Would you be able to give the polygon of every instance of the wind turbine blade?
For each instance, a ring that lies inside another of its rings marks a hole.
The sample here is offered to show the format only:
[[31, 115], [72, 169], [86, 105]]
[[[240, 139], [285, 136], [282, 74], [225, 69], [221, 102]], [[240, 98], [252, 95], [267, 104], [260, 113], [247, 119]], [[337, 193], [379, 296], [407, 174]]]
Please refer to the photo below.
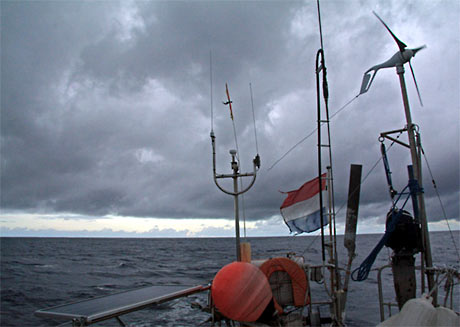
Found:
[[376, 16], [389, 32], [392, 36], [396, 42], [398, 46], [400, 51], [403, 52], [404, 50], [407, 46], [405, 43], [398, 39], [395, 35], [386, 24], [377, 14], [374, 10], [373, 12], [375, 16]]
[[413, 55], [414, 57], [416, 53], [421, 50], [426, 48], [428, 46], [424, 45], [422, 46], [421, 46], [417, 48], [412, 49], [413, 53]]
[[418, 86], [415, 76], [413, 68], [410, 61], [409, 60], [409, 64], [411, 71], [414, 82], [417, 92], [421, 106], [423, 107], [423, 105], [421, 97]]

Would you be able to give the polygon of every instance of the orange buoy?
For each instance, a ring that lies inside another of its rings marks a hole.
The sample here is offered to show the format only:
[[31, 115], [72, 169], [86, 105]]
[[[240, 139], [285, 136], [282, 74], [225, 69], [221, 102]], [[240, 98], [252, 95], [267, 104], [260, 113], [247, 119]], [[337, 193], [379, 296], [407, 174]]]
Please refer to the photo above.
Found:
[[212, 300], [219, 311], [225, 316], [233, 320], [245, 322], [254, 322], [260, 317], [272, 299], [272, 293], [267, 279], [260, 269], [252, 264], [244, 262], [234, 262], [223, 267], [216, 275], [212, 283], [211, 290]]

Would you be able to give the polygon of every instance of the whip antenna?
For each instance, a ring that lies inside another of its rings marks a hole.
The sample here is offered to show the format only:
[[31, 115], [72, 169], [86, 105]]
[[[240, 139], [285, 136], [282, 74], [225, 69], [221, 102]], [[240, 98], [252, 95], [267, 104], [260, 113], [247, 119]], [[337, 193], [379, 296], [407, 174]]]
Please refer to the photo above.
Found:
[[213, 88], [212, 71], [212, 51], [210, 51], [209, 59], [210, 61], [210, 97], [211, 115], [211, 132], [213, 132]]
[[319, 0], [317, 0], [317, 5], [318, 17], [319, 27], [320, 41], [321, 49], [323, 49], [323, 45], [322, 30], [321, 18], [320, 11], [320, 7]]
[[257, 155], [259, 152], [258, 147], [258, 143], [256, 127], [256, 122], [254, 108], [253, 96], [252, 85], [253, 84], [249, 83], [250, 92], [251, 100], [252, 113], [253, 117], [254, 129], [255, 139], [256, 149]]

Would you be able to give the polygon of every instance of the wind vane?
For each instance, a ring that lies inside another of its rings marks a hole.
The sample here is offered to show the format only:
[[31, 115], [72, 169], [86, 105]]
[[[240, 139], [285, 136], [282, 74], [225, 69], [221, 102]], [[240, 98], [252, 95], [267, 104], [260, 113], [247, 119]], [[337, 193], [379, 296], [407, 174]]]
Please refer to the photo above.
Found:
[[224, 105], [229, 105], [230, 112], [230, 116], [232, 120], [234, 120], [233, 116], [232, 107], [232, 100], [231, 102], [230, 97], [227, 82], [226, 85], [226, 92], [228, 101], [227, 102], [223, 102]]

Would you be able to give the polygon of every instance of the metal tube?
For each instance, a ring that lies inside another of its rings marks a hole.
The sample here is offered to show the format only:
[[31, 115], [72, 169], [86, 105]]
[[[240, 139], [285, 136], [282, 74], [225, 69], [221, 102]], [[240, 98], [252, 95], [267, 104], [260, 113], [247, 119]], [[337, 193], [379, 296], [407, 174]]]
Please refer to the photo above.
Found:
[[[239, 215], [239, 206], [238, 195], [237, 193], [234, 197], [235, 218], [235, 227], [236, 243], [237, 261], [241, 261], [240, 239]], [[234, 190], [236, 194], [237, 192], [238, 185], [237, 181], [237, 177], [235, 177], [234, 180]]]
[[391, 134], [398, 133], [400, 133], [408, 130], [405, 128], [401, 128], [403, 129], [398, 129], [385, 132], [383, 132], [379, 135], [384, 136]]
[[[414, 130], [415, 126], [412, 122], [410, 109], [404, 77], [404, 69], [403, 65], [398, 65], [396, 68], [399, 76], [401, 89], [405, 112], [409, 141], [412, 163], [414, 167], [415, 179], [417, 179], [421, 189], [423, 187], [421, 177], [421, 164], [416, 146]], [[422, 192], [417, 195], [419, 206], [419, 211], [421, 223], [424, 245], [424, 254], [427, 267], [433, 267], [428, 227], [426, 215], [424, 196]], [[431, 292], [435, 286], [433, 275], [429, 270], [427, 276], [429, 288]], [[437, 295], [435, 291], [433, 294], [433, 304], [437, 305]]]
[[241, 261], [240, 240], [239, 214], [238, 187], [238, 164], [235, 159], [236, 154], [232, 152], [232, 157], [233, 179], [234, 199], [235, 221], [235, 232], [236, 238], [235, 236], [236, 244], [236, 253], [237, 261]]
[[380, 267], [378, 270], [377, 278], [378, 288], [379, 300], [380, 318], [383, 323], [384, 319], [385, 321], [384, 310], [383, 304], [384, 306], [383, 298], [382, 283], [381, 278], [381, 274], [383, 269], [391, 267], [391, 265], [387, 265]]
[[392, 141], [405, 147], [410, 149], [410, 146], [401, 141], [400, 141], [397, 139], [387, 135], [382, 136]]

